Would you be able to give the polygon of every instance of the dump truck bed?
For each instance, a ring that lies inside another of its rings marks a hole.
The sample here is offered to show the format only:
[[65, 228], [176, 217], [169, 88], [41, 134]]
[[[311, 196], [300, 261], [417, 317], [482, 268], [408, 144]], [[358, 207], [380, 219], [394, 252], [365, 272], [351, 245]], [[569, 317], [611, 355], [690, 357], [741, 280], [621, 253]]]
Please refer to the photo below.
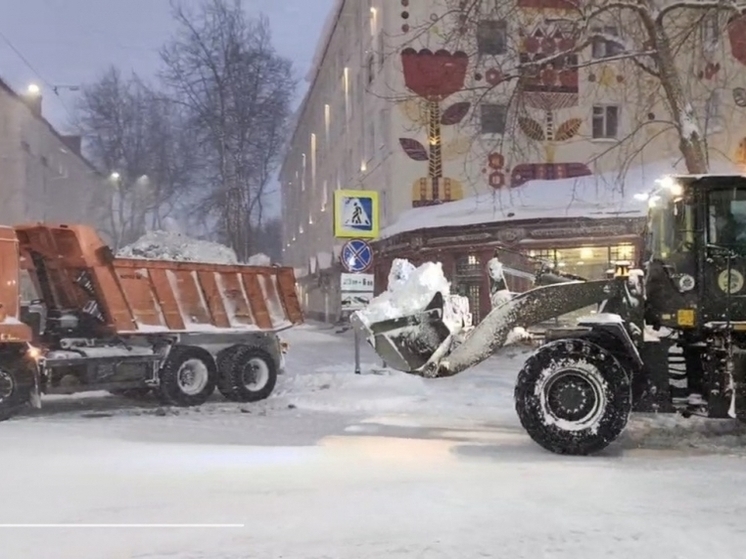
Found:
[[33, 271], [45, 301], [59, 309], [76, 309], [94, 316], [98, 313], [110, 332], [119, 334], [168, 332], [251, 331], [278, 331], [302, 322], [303, 318], [296, 292], [296, 282], [293, 269], [288, 267], [264, 267], [158, 260], [116, 258], [92, 228], [85, 226], [59, 226], [34, 225], [15, 227], [23, 257], [23, 266]]

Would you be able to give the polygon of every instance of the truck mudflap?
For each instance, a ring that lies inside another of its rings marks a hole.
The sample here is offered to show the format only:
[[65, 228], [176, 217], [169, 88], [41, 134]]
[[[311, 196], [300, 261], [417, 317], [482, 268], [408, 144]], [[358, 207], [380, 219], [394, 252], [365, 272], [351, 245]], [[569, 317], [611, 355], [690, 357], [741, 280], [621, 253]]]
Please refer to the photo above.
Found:
[[578, 309], [598, 303], [618, 294], [623, 286], [623, 280], [617, 278], [593, 281], [571, 281], [541, 286], [519, 294], [493, 309], [482, 322], [460, 340], [457, 331], [443, 321], [443, 295], [438, 293], [424, 310], [417, 314], [372, 324], [368, 327], [354, 313], [351, 320], [354, 326], [363, 331], [373, 348], [389, 367], [404, 372], [430, 378], [452, 376], [484, 361], [505, 344], [511, 331], [519, 327], [526, 328]]

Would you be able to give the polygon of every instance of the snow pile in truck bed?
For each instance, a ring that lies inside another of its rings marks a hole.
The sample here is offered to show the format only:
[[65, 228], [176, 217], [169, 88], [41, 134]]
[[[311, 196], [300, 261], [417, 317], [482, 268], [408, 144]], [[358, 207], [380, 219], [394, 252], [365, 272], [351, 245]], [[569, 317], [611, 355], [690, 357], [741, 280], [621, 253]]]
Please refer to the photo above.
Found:
[[246, 264], [253, 266], [271, 266], [271, 258], [267, 255], [263, 253], [258, 253], [249, 257]]
[[124, 247], [118, 251], [117, 256], [124, 258], [131, 258], [155, 260], [189, 261], [220, 264], [238, 264], [236, 253], [232, 249], [218, 243], [190, 238], [180, 233], [163, 231], [153, 231], [147, 233], [133, 244]]
[[441, 292], [446, 300], [450, 294], [450, 284], [444, 275], [441, 263], [427, 262], [416, 268], [406, 260], [396, 259], [392, 264], [387, 291], [372, 299], [366, 308], [358, 312], [358, 316], [368, 325], [382, 321], [401, 317], [417, 313], [425, 309], [437, 292]]

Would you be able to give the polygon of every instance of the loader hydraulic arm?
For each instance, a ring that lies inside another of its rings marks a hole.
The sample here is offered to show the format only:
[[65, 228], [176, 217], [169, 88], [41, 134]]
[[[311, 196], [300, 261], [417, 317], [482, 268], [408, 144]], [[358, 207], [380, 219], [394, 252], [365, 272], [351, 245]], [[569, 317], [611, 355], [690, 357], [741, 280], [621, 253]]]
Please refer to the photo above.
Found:
[[432, 363], [424, 376], [441, 377], [453, 376], [487, 359], [497, 350], [504, 345], [510, 332], [517, 327], [527, 328], [556, 317], [622, 295], [626, 279], [620, 278], [590, 281], [571, 281], [541, 286], [520, 294], [491, 311], [464, 342], [456, 347], [450, 355], [439, 363]]

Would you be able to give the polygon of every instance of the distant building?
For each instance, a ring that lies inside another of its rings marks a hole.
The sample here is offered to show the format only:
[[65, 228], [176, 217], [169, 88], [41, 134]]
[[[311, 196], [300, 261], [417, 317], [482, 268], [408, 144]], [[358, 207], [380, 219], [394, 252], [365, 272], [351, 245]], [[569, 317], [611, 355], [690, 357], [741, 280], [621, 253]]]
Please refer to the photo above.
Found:
[[[334, 189], [365, 189], [379, 191], [382, 234], [376, 245], [376, 287], [383, 290], [391, 259], [403, 255], [415, 261], [440, 258], [452, 282], [463, 276], [472, 305], [483, 313], [490, 307], [484, 265], [495, 246], [507, 246], [526, 257], [544, 258], [587, 278], [602, 275], [614, 259], [639, 257], [645, 206], [634, 205], [626, 180], [609, 181], [609, 176], [677, 160], [679, 139], [668, 123], [656, 82], [632, 83], [622, 61], [603, 61], [619, 53], [625, 32], [613, 20], [600, 30], [601, 38], [572, 56], [573, 60], [553, 59], [551, 67], [526, 76], [517, 103], [513, 97], [515, 80], [504, 83], [501, 69], [511, 56], [537, 61], [574, 40], [566, 25], [573, 14], [564, 0], [519, 0], [483, 3], [494, 8], [468, 26], [459, 27], [458, 1], [444, 0], [337, 0], [317, 49], [315, 63], [280, 176], [283, 197], [284, 263], [296, 266], [308, 315], [329, 320], [339, 316], [339, 242], [332, 237], [332, 202]], [[694, 34], [693, 59], [679, 56], [677, 62], [702, 68], [689, 77], [701, 106], [709, 150], [712, 158], [746, 164], [746, 43], [733, 38], [739, 33], [714, 33], [711, 18], [702, 18], [702, 33]], [[516, 264], [515, 289], [527, 288], [526, 259]], [[486, 84], [494, 87], [478, 99], [471, 89]], [[566, 210], [579, 200], [587, 202], [586, 213]], [[540, 191], [551, 193], [553, 208], [545, 207]], [[618, 212], [599, 211], [607, 200]], [[627, 139], [634, 127], [641, 129], [632, 142]], [[438, 19], [450, 8], [453, 18]], [[529, 187], [542, 180], [544, 190]], [[483, 209], [494, 205], [491, 219]], [[658, 177], [645, 175], [646, 185]], [[457, 218], [444, 219], [452, 209]], [[477, 206], [479, 217], [469, 221]], [[510, 19], [500, 12], [511, 8]], [[531, 205], [523, 199], [531, 191]]]
[[103, 177], [91, 163], [81, 154], [81, 138], [77, 136], [66, 136], [61, 134], [43, 117], [41, 109], [42, 98], [38, 91], [18, 94], [0, 79], [0, 224], [9, 225], [38, 221], [64, 223], [82, 223], [100, 227], [103, 217], [101, 208], [106, 206], [104, 201], [107, 194]]
[[[105, 216], [103, 208], [110, 207], [109, 196], [103, 177], [81, 153], [81, 137], [61, 135], [43, 116], [41, 111], [42, 97], [37, 90], [20, 95], [0, 79], [0, 225], [12, 225], [34, 222], [90, 224], [100, 230]], [[21, 273], [21, 295], [27, 300], [35, 298], [35, 291], [27, 274]]]

